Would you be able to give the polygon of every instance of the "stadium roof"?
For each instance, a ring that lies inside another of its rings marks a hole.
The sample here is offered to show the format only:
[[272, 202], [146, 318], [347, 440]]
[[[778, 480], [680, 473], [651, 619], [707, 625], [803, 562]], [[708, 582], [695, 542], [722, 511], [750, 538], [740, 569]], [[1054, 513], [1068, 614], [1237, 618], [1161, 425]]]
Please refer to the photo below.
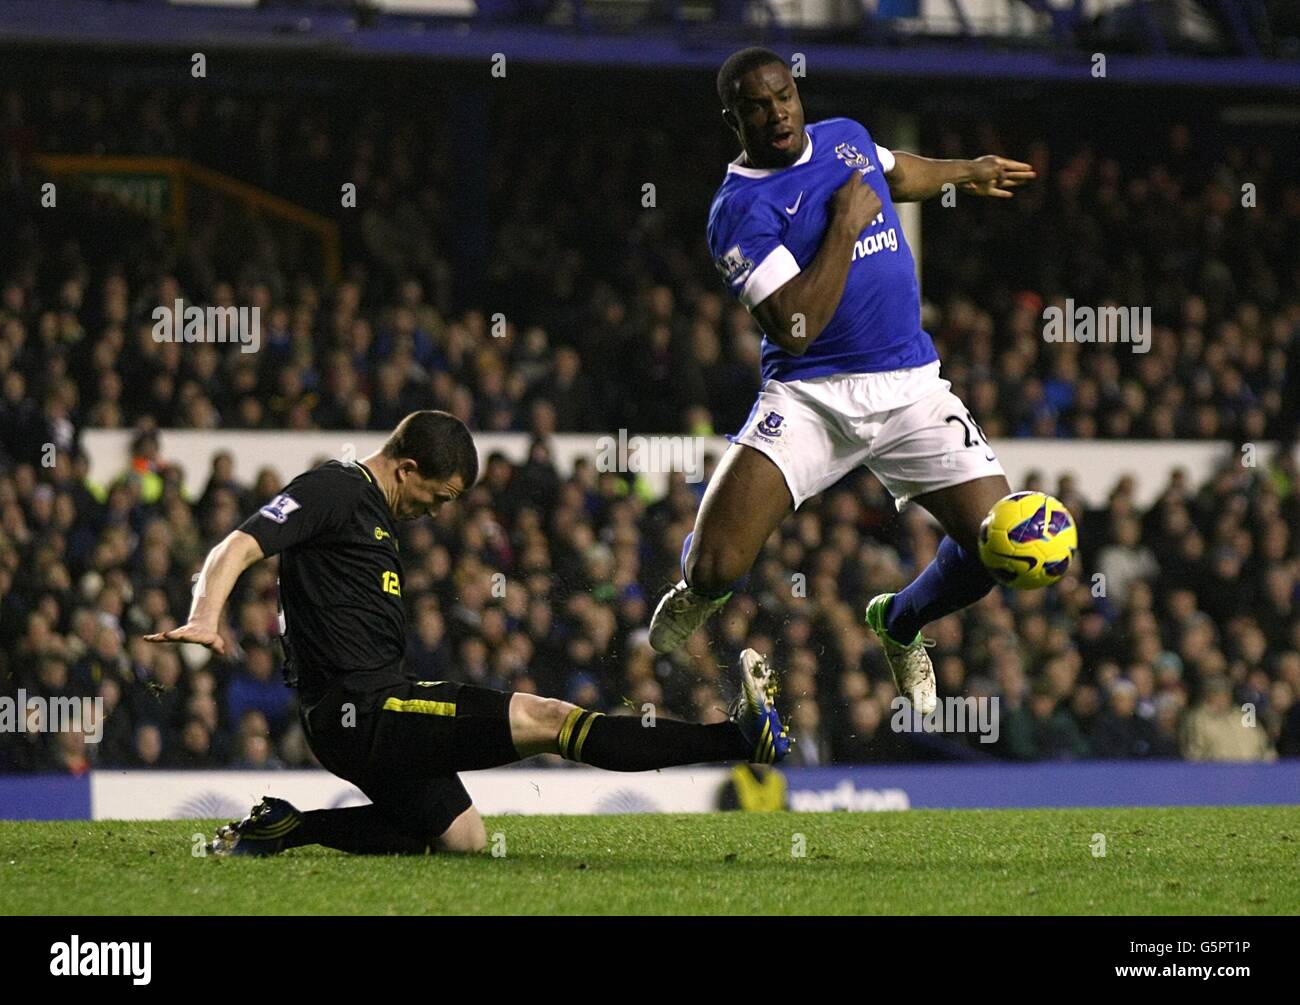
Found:
[[[684, 5], [672, 2], [668, 19], [601, 20], [592, 0], [565, 4], [563, 11], [551, 0], [483, 0], [470, 15], [452, 6], [442, 14], [389, 13], [382, 0], [302, 0], [231, 6], [232, 0], [106, 2], [102, 0], [11, 0], [0, 6], [0, 45], [88, 45], [100, 47], [273, 50], [455, 62], [488, 60], [500, 52], [521, 63], [711, 69], [737, 45], [762, 41], [783, 53], [801, 52], [818, 72], [867, 77], [1095, 82], [1095, 54], [1106, 55], [1105, 81], [1120, 84], [1216, 86], [1300, 90], [1300, 57], [1265, 56], [1249, 22], [1230, 17], [1214, 34], [1216, 51], [1191, 52], [1174, 25], [1142, 20], [1133, 6], [1135, 20], [1095, 20], [1070, 19], [1038, 0], [1022, 0], [1043, 29], [1013, 37], [982, 32], [963, 16], [956, 19], [956, 31], [944, 37], [924, 32], [925, 19], [883, 20], [865, 13], [856, 24], [816, 30], [770, 20], [765, 26], [750, 23], [754, 5], [746, 0], [720, 3], [706, 21], [685, 18]], [[540, 23], [520, 23], [525, 8], [540, 16]], [[1274, 52], [1287, 52], [1287, 43], [1269, 35]], [[975, 0], [961, 0], [952, 7], [958, 15]], [[638, 10], [631, 0], [619, 7]]]

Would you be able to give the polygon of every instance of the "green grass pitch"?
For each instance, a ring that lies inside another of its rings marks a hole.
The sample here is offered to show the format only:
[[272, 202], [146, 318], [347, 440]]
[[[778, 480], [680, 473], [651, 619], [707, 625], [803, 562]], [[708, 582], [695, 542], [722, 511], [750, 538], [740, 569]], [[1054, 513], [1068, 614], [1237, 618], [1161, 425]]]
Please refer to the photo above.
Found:
[[353, 857], [317, 848], [295, 850], [271, 860], [195, 858], [196, 833], [212, 833], [212, 824], [194, 822], [0, 822], [0, 905], [10, 914], [815, 914], [1292, 914], [1300, 905], [1300, 807], [1107, 809], [750, 814], [499, 817], [486, 820], [502, 856]]

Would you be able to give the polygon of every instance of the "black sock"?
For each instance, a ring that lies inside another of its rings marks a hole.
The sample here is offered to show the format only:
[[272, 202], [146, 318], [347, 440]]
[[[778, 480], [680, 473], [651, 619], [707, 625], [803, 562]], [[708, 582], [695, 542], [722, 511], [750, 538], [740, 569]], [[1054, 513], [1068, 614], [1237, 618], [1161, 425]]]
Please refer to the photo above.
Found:
[[658, 718], [653, 725], [644, 725], [640, 717], [629, 715], [612, 716], [576, 708], [566, 720], [559, 734], [560, 752], [565, 758], [609, 770], [638, 771], [674, 766], [735, 760], [748, 760], [753, 750], [735, 723], [701, 724]]
[[397, 854], [420, 855], [429, 853], [430, 837], [397, 826], [374, 805], [305, 811], [302, 815], [302, 824], [286, 836], [284, 849], [314, 844], [356, 854]]

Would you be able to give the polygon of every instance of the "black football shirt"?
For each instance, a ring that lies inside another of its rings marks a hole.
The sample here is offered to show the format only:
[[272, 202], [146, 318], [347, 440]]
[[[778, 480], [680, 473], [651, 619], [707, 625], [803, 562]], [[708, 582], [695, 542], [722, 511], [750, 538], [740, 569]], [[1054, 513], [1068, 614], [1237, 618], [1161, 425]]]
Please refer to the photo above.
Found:
[[285, 489], [239, 527], [257, 540], [267, 558], [280, 553], [279, 580], [282, 636], [288, 660], [286, 675], [291, 682], [296, 679], [306, 701], [315, 700], [337, 676], [359, 670], [399, 670], [405, 647], [405, 611], [401, 591], [403, 576], [392, 514], [372, 472], [359, 462], [330, 461], [293, 479]]

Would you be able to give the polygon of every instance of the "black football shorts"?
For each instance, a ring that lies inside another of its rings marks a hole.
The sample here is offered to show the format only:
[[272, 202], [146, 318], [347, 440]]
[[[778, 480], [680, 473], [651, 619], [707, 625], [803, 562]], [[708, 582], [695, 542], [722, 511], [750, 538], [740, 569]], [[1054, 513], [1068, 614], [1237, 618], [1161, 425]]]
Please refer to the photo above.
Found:
[[396, 823], [425, 833], [440, 835], [472, 802], [456, 772], [511, 764], [519, 759], [511, 739], [508, 710], [510, 693], [454, 682], [413, 680], [389, 671], [359, 671], [339, 677], [316, 703], [302, 708], [300, 715], [310, 747], [322, 766], [355, 785]]

